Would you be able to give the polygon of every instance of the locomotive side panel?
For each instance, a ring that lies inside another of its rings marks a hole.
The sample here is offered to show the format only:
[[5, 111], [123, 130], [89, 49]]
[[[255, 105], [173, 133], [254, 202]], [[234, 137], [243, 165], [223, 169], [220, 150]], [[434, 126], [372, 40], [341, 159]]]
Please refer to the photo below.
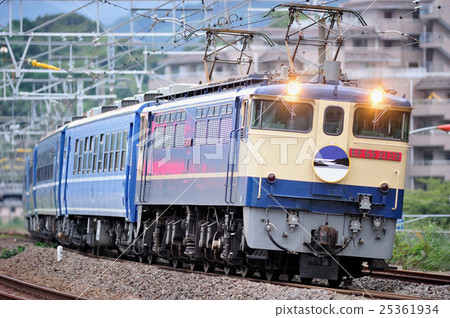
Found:
[[[236, 142], [236, 132], [233, 133], [240, 104], [228, 98], [219, 98], [200, 103], [194, 101], [191, 105], [172, 107], [168, 106], [163, 110], [156, 107], [153, 111], [149, 125], [151, 134], [147, 139], [145, 149], [140, 152], [145, 159], [138, 160], [142, 166], [137, 169], [142, 172], [138, 179], [137, 189], [142, 192], [142, 203], [153, 205], [181, 205], [185, 204], [202, 205], [226, 205], [232, 202], [225, 200], [227, 180], [238, 167], [231, 167], [229, 156], [230, 145]], [[236, 188], [236, 182], [232, 186]]]

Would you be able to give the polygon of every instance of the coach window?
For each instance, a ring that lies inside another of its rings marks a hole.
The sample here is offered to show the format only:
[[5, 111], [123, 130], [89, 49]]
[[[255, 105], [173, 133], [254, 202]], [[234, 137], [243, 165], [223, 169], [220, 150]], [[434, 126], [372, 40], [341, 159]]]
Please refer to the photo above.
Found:
[[96, 135], [94, 141], [94, 148], [93, 153], [94, 153], [93, 157], [92, 172], [95, 173], [96, 171], [97, 164], [98, 152], [98, 145], [99, 137], [100, 136]]
[[109, 161], [108, 165], [109, 169], [107, 170], [112, 171], [113, 171], [113, 167], [114, 161], [113, 163], [115, 150], [116, 142], [116, 133], [114, 132], [115, 133], [111, 133], [110, 151], [109, 154]]
[[78, 156], [79, 146], [79, 141], [80, 140], [76, 139], [74, 152], [73, 163], [73, 173], [74, 175], [77, 171]]
[[127, 140], [128, 133], [126, 129], [124, 132], [123, 130], [122, 144], [121, 159], [121, 163], [120, 170], [123, 171], [125, 167], [126, 159]]
[[108, 153], [110, 145], [109, 142], [109, 138], [110, 134], [109, 133], [107, 134], [106, 135], [104, 147], [103, 164], [103, 172], [105, 172], [107, 171], [108, 161]]
[[329, 106], [325, 109], [324, 118], [323, 129], [325, 133], [325, 134], [330, 135], [337, 136], [341, 134], [343, 129], [344, 114], [344, 110], [340, 107], [336, 106]]
[[92, 165], [93, 147], [93, 142], [94, 138], [92, 135], [89, 139], [89, 149], [88, 162], [87, 173], [90, 173], [92, 169]]
[[354, 135], [357, 137], [384, 139], [404, 141], [408, 141], [409, 129], [409, 120], [410, 114], [407, 112], [387, 109], [389, 108], [382, 109], [366, 108], [362, 107], [355, 110], [353, 128]]
[[84, 139], [80, 139], [78, 162], [78, 172], [76, 173], [80, 174], [82, 169], [82, 161], [83, 155], [84, 143]]
[[313, 115], [313, 108], [310, 104], [302, 103], [294, 103], [281, 100], [254, 100], [252, 104], [252, 115], [251, 119], [253, 128], [295, 131], [308, 133], [312, 129]]
[[117, 134], [115, 152], [115, 160], [114, 171], [118, 171], [119, 169], [119, 163], [122, 147], [121, 142], [122, 144], [122, 132], [118, 132]]
[[104, 134], [102, 134], [100, 135], [99, 148], [98, 157], [97, 172], [101, 172], [102, 166], [103, 153], [104, 145]]
[[84, 150], [83, 167], [82, 173], [85, 174], [87, 169], [87, 165], [89, 149], [89, 137], [86, 137], [85, 139]]

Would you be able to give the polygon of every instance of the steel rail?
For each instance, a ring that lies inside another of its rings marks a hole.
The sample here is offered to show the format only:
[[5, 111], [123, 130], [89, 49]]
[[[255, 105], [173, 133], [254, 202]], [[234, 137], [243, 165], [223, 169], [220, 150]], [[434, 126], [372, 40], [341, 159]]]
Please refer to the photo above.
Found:
[[[0, 299], [28, 299], [51, 300], [77, 300], [75, 299], [85, 300], [86, 298], [79, 297], [68, 293], [66, 293], [40, 286], [0, 274]], [[10, 294], [12, 290], [13, 294]]]
[[450, 285], [450, 275], [439, 274], [435, 273], [425, 272], [412, 271], [408, 270], [388, 269], [380, 270], [374, 270], [370, 271], [368, 268], [364, 268], [363, 273], [371, 277], [386, 279], [394, 279], [416, 283], [420, 283], [438, 285]]

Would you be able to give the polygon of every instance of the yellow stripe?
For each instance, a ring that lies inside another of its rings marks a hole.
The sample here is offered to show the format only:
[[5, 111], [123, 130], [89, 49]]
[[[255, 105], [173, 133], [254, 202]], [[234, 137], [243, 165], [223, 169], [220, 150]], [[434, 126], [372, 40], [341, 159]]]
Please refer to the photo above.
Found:
[[[147, 176], [147, 180], [151, 180], [178, 179], [200, 178], [209, 178], [226, 177], [226, 172], [219, 172], [215, 173], [200, 173], [180, 174], [160, 175]], [[234, 172], [233, 176], [236, 176], [240, 175], [236, 172]]]

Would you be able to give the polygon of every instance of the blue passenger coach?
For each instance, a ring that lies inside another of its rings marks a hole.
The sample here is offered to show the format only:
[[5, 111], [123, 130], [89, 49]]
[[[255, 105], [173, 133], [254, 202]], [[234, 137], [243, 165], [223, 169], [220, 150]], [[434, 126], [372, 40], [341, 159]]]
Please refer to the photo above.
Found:
[[[139, 112], [147, 103], [127, 107], [74, 121], [46, 136], [36, 145], [27, 174], [27, 179], [32, 187], [31, 195], [35, 200], [35, 204], [28, 194], [27, 204], [30, 208], [28, 221], [33, 232], [45, 233], [50, 237], [56, 232], [61, 242], [74, 244], [81, 249], [85, 244], [101, 246], [110, 244], [112, 238], [105, 234], [112, 224], [102, 221], [101, 217], [116, 217], [124, 222], [136, 222], [137, 215], [134, 202], [136, 171], [136, 153], [140, 124]], [[91, 236], [94, 227], [105, 235]]]

